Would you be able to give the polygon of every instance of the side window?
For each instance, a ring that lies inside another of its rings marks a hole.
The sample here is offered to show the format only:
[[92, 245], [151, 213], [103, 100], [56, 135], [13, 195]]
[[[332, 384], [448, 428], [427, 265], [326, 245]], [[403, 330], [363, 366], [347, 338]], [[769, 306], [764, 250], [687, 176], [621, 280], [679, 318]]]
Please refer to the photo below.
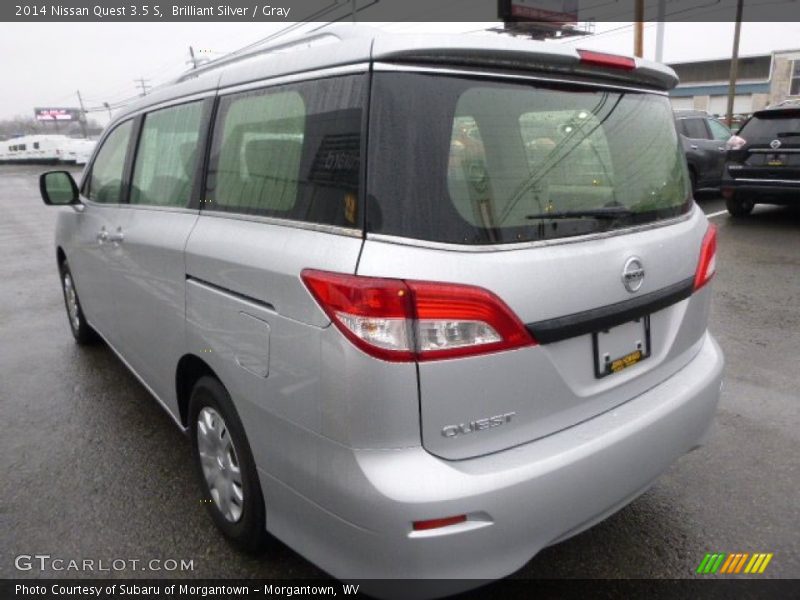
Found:
[[128, 146], [133, 126], [133, 121], [129, 120], [119, 126], [108, 136], [94, 161], [88, 183], [88, 188], [84, 191], [88, 198], [98, 203], [120, 203], [122, 198], [123, 174]]
[[305, 101], [296, 90], [225, 98], [221, 102], [220, 112], [225, 114], [221, 130], [218, 160], [214, 161], [212, 169], [216, 179], [210, 208], [221, 210], [233, 210], [238, 212], [286, 216], [296, 205], [305, 125]]
[[800, 96], [800, 60], [794, 60], [793, 63], [789, 95], [792, 96]]
[[698, 118], [687, 118], [682, 120], [683, 130], [685, 136], [692, 139], [709, 139], [709, 135], [704, 122], [704, 119]]
[[362, 112], [365, 89], [363, 76], [350, 76], [295, 84], [223, 97], [220, 101], [208, 173], [207, 192], [203, 209], [269, 216], [286, 219], [349, 227], [358, 226], [358, 215]]
[[724, 125], [718, 121], [714, 119], [708, 119], [707, 122], [712, 135], [714, 140], [721, 141], [726, 141], [730, 138], [732, 134], [728, 128]]
[[189, 201], [198, 152], [203, 102], [194, 102], [189, 104], [159, 110], [146, 115], [139, 140], [133, 173], [130, 203], [135, 204], [186, 207]]

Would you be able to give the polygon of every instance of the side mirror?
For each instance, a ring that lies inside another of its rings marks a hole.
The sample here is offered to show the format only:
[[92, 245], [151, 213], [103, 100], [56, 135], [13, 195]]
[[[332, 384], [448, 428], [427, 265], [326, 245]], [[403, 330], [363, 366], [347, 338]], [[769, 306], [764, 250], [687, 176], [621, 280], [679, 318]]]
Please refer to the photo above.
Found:
[[44, 204], [49, 205], [63, 206], [70, 205], [79, 204], [79, 195], [78, 188], [71, 174], [67, 171], [52, 171], [41, 174], [40, 178], [40, 191]]

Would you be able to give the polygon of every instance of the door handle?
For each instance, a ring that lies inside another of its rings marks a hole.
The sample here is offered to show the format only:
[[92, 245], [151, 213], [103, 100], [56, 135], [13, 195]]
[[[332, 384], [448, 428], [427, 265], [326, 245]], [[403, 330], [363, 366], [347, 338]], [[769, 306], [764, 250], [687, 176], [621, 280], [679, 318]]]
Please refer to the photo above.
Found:
[[718, 150], [721, 152], [726, 152], [727, 148], [725, 147], [718, 147]]
[[101, 245], [109, 240], [109, 235], [105, 228], [102, 228], [97, 234], [96, 238], [99, 245], [100, 243]]
[[110, 241], [116, 245], [117, 245], [124, 241], [124, 235], [121, 228], [117, 228], [116, 232], [107, 236], [108, 241]]
[[698, 146], [694, 144], [690, 145], [690, 147], [692, 150], [698, 150]]

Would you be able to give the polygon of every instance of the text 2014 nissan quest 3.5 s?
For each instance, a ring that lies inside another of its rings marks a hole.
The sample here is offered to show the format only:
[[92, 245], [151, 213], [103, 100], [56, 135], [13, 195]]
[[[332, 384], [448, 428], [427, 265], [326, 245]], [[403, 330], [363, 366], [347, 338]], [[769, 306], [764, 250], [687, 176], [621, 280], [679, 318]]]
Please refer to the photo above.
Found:
[[213, 519], [225, 536], [254, 549], [269, 532], [338, 578], [500, 578], [518, 569], [542, 548], [580, 532], [631, 502], [678, 458], [703, 442], [719, 398], [723, 357], [707, 326], [717, 235], [694, 202], [666, 91], [677, 83], [672, 70], [647, 61], [503, 38], [391, 36], [360, 28], [333, 27], [295, 42], [212, 63], [145, 97], [111, 122], [78, 186], [65, 171], [43, 174], [40, 187], [46, 204], [72, 206], [58, 216], [56, 254], [70, 326], [79, 344], [102, 337], [191, 438], [196, 468]]

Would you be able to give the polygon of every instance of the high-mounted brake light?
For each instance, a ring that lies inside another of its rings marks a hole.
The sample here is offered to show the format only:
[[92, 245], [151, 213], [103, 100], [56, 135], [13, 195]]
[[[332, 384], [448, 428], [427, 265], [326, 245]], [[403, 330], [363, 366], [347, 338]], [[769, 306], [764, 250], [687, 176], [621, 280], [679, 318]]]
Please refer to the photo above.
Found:
[[702, 242], [700, 255], [694, 281], [694, 291], [697, 291], [710, 281], [714, 275], [716, 270], [717, 231], [716, 225], [710, 224]]
[[301, 274], [304, 283], [332, 321], [352, 343], [370, 355], [389, 361], [422, 361], [450, 358], [501, 351], [536, 344], [525, 326], [500, 298], [485, 289], [459, 284], [365, 277], [305, 269]]
[[586, 50], [578, 50], [581, 62], [588, 65], [600, 67], [613, 68], [627, 70], [632, 70], [636, 69], [636, 63], [635, 59], [629, 57]]

